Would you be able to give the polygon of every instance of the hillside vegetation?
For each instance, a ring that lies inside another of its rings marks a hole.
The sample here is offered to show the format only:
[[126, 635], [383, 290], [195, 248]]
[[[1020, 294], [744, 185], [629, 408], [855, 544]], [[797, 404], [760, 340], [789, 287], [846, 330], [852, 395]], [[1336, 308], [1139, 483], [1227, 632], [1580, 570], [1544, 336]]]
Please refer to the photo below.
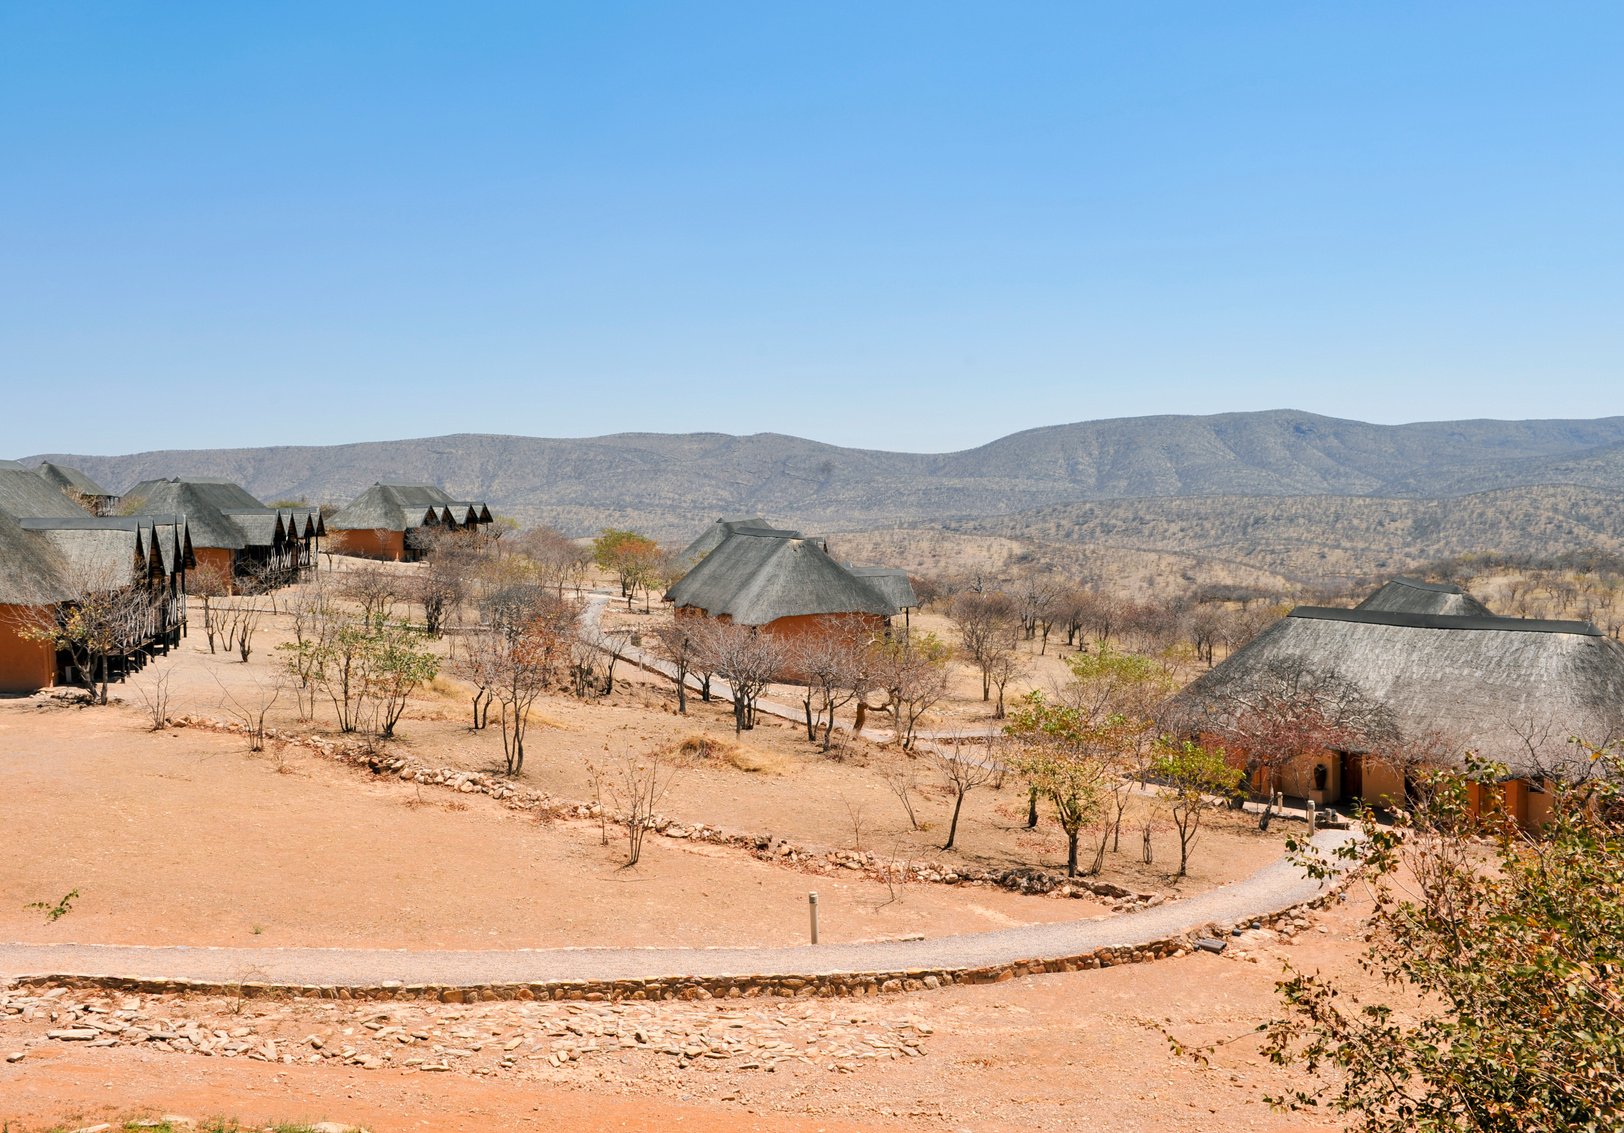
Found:
[[262, 498], [342, 503], [376, 480], [437, 483], [459, 497], [481, 499], [523, 524], [551, 524], [574, 536], [626, 526], [679, 546], [720, 514], [758, 514], [811, 532], [872, 532], [851, 556], [905, 562], [879, 553], [902, 542], [879, 533], [900, 528], [926, 538], [906, 554], [923, 570], [964, 559], [1088, 559], [1085, 570], [1262, 583], [1284, 579], [1333, 583], [1444, 555], [1477, 552], [1524, 554], [1579, 547], [1619, 550], [1624, 539], [1624, 416], [1587, 421], [1465, 421], [1383, 426], [1285, 410], [1200, 417], [1164, 416], [1085, 422], [1024, 431], [960, 453], [924, 454], [849, 449], [779, 434], [622, 434], [577, 440], [470, 434], [332, 446], [181, 450], [114, 456], [55, 453], [45, 458], [79, 467], [116, 492], [150, 476], [226, 476]]
[[1544, 555], [1582, 547], [1624, 553], [1624, 512], [1617, 493], [1567, 486], [1503, 489], [1446, 499], [1406, 499], [1334, 496], [1149, 499], [1076, 503], [1005, 516], [948, 524], [945, 530], [982, 538], [998, 535], [1041, 543], [1183, 554], [1208, 563], [1224, 563], [1304, 581], [1342, 580], [1399, 570], [1425, 560], [1468, 554]]
[[49, 459], [78, 466], [116, 492], [147, 477], [181, 474], [230, 477], [262, 498], [304, 497], [316, 501], [344, 501], [379, 478], [434, 482], [461, 496], [481, 498], [527, 522], [548, 522], [580, 534], [614, 523], [674, 538], [721, 513], [761, 512], [812, 527], [858, 527], [905, 520], [1005, 515], [1084, 500], [1206, 496], [1367, 496], [1435, 498], [1497, 488], [1563, 483], [1624, 489], [1624, 417], [1587, 421], [1471, 421], [1382, 426], [1285, 410], [1204, 417], [1165, 416], [1076, 423], [1021, 432], [960, 453], [924, 454], [849, 449], [778, 434], [625, 434], [583, 439], [552, 439], [470, 434], [335, 446], [184, 450], [117, 456], [49, 453]]

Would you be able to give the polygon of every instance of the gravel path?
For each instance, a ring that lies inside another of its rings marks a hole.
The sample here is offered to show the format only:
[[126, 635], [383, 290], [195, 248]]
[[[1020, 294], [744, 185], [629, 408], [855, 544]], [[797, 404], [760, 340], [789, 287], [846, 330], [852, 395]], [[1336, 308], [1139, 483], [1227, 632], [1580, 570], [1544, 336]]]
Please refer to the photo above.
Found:
[[[373, 949], [156, 947], [80, 944], [0, 944], [0, 980], [22, 976], [82, 976], [315, 985], [376, 986], [388, 981], [456, 986], [693, 977], [806, 976], [929, 969], [969, 969], [1076, 956], [1101, 948], [1133, 947], [1162, 940], [1211, 924], [1243, 923], [1313, 899], [1323, 886], [1283, 859], [1242, 880], [1183, 900], [1116, 916], [922, 940], [771, 948], [592, 948], [485, 951], [418, 951]], [[1347, 831], [1329, 830], [1315, 835], [1314, 844], [1327, 852], [1350, 837]]]

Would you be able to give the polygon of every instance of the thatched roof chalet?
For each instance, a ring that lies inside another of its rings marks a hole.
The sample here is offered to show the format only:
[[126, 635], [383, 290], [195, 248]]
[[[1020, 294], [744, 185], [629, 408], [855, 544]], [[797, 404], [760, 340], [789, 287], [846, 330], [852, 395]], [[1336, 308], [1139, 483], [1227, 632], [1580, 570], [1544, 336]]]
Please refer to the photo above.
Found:
[[761, 626], [786, 617], [813, 615], [865, 614], [889, 618], [901, 611], [895, 602], [831, 558], [821, 543], [794, 533], [740, 527], [732, 532], [664, 595], [676, 608], [700, 611], [713, 617], [726, 617], [737, 624]]
[[298, 540], [307, 540], [326, 533], [318, 508], [309, 507], [273, 508], [263, 503], [232, 481], [214, 478], [175, 478], [143, 481], [126, 491], [124, 501], [152, 512], [185, 516], [195, 547], [236, 551], [255, 549], [276, 549]]
[[117, 588], [144, 580], [155, 583], [169, 579], [195, 563], [185, 522], [172, 516], [95, 517], [82, 514], [76, 517], [14, 517], [0, 514], [0, 604], [45, 605], [71, 600], [89, 591]]
[[331, 515], [326, 522], [327, 528], [334, 531], [376, 531], [405, 532], [419, 527], [441, 525], [469, 526], [492, 523], [493, 516], [484, 502], [456, 500], [441, 488], [428, 484], [388, 484], [379, 482], [369, 487], [348, 504]]
[[1440, 614], [1470, 616], [1491, 615], [1488, 607], [1456, 585], [1431, 583], [1399, 576], [1387, 582], [1358, 605], [1356, 609], [1421, 614]]
[[1569, 739], [1572, 735], [1597, 744], [1624, 737], [1624, 647], [1588, 623], [1381, 609], [1368, 606], [1356, 610], [1300, 606], [1172, 699], [1166, 713], [1170, 726], [1189, 731], [1220, 731], [1245, 706], [1291, 671], [1337, 675], [1380, 710], [1394, 747], [1422, 745], [1458, 756], [1470, 750], [1507, 765], [1515, 776], [1529, 778], [1583, 775], [1589, 762]]

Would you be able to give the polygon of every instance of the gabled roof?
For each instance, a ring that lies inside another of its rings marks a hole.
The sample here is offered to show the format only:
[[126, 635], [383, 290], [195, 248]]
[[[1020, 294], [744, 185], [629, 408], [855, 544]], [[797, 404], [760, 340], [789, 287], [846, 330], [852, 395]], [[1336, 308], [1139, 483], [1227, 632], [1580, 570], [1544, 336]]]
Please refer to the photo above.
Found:
[[379, 530], [403, 532], [412, 528], [446, 522], [490, 523], [493, 517], [483, 502], [455, 500], [441, 488], [427, 484], [393, 484], [375, 483], [328, 519], [327, 527], [332, 530]]
[[872, 586], [830, 558], [819, 544], [795, 535], [735, 530], [667, 592], [666, 599], [678, 607], [699, 609], [712, 616], [727, 616], [737, 624], [762, 626], [785, 616], [860, 613], [889, 617], [898, 612], [897, 606]]
[[1273, 673], [1297, 669], [1340, 676], [1388, 714], [1401, 743], [1439, 742], [1458, 755], [1470, 750], [1504, 763], [1517, 775], [1584, 774], [1588, 761], [1567, 739], [1574, 734], [1597, 744], [1624, 737], [1624, 646], [1585, 622], [1542, 621], [1497, 617], [1300, 607], [1197, 680], [1168, 704], [1169, 721], [1181, 728], [1221, 727], [1249, 698], [1270, 685]]
[[64, 581], [67, 590], [76, 590], [84, 584], [125, 585], [141, 567], [149, 574], [166, 575], [195, 564], [190, 554], [190, 541], [185, 525], [176, 516], [126, 516], [35, 517], [16, 520], [18, 526], [55, 548], [66, 574]]
[[113, 499], [113, 494], [107, 491], [81, 471], [72, 467], [59, 465], [49, 462], [43, 462], [35, 470], [36, 474], [60, 490], [71, 491], [86, 497]]
[[1358, 605], [1357, 609], [1364, 610], [1461, 615], [1491, 615], [1489, 608], [1456, 585], [1429, 583], [1413, 579], [1399, 577], [1387, 582]]

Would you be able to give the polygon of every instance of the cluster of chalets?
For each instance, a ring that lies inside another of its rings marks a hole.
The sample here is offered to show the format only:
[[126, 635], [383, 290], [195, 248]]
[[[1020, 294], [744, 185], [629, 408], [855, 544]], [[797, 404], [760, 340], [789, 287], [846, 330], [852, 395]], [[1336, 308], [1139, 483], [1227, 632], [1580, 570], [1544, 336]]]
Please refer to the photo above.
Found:
[[435, 485], [377, 482], [330, 516], [326, 525], [331, 532], [330, 551], [389, 561], [415, 561], [423, 556], [435, 532], [476, 531], [492, 523], [492, 514], [485, 502], [457, 500]]
[[266, 506], [233, 482], [209, 479], [143, 481], [121, 497], [105, 490], [79, 470], [48, 463], [33, 469], [0, 461], [0, 692], [28, 692], [62, 683], [90, 684], [118, 679], [177, 645], [185, 633], [188, 579], [205, 570], [222, 593], [259, 590], [289, 583], [313, 564], [324, 528], [317, 508]]

